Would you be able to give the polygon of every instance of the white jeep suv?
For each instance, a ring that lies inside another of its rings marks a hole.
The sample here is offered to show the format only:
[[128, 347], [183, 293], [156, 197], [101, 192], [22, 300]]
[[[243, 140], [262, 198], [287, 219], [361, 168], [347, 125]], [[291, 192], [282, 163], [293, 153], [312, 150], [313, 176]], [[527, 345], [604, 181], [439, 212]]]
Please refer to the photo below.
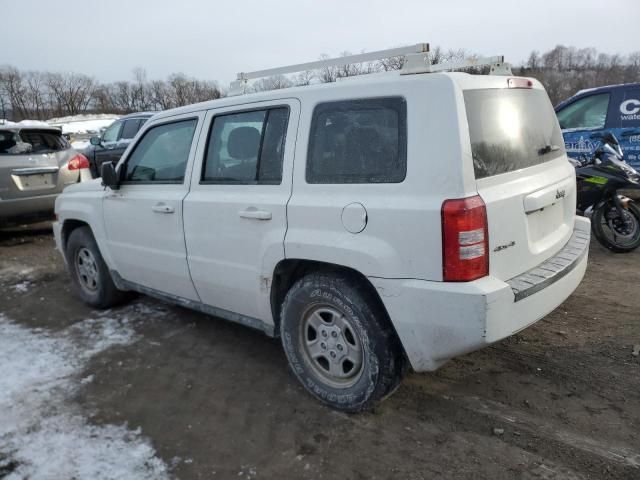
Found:
[[394, 390], [408, 364], [417, 372], [434, 370], [453, 357], [480, 348], [520, 331], [552, 311], [574, 291], [585, 273], [590, 232], [588, 220], [575, 216], [576, 193], [574, 168], [568, 163], [558, 122], [543, 87], [533, 79], [460, 73], [404, 74], [393, 72], [346, 81], [236, 96], [158, 113], [144, 125], [115, 168], [108, 164], [101, 179], [68, 187], [56, 203], [55, 237], [82, 300], [95, 307], [107, 308], [123, 300], [125, 290], [140, 292], [262, 330], [268, 335], [280, 337], [294, 374], [311, 394], [334, 408], [360, 412]]

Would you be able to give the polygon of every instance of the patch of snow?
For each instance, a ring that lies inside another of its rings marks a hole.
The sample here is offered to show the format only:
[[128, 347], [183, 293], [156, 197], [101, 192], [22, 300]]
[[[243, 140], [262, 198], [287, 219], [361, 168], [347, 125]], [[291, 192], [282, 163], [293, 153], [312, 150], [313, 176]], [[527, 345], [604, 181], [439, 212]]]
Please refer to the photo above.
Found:
[[48, 126], [61, 127], [64, 134], [98, 134], [102, 129], [107, 127], [121, 116], [114, 114], [81, 114], [77, 115], [55, 118], [45, 121], [25, 119], [17, 123], [7, 120], [0, 120], [0, 128], [2, 125], [11, 126], [15, 126], [19, 125], [26, 126]]
[[31, 281], [37, 277], [38, 271], [34, 268], [29, 267], [25, 268], [21, 266], [15, 265], [9, 265], [3, 268], [0, 268], [0, 279], [11, 281], [13, 283], [17, 283], [25, 281]]
[[120, 118], [120, 115], [116, 114], [78, 114], [69, 116], [52, 118], [48, 120], [48, 124], [60, 124], [74, 122], [78, 121], [99, 120], [114, 120]]
[[78, 408], [69, 402], [77, 388], [93, 379], [92, 375], [78, 381], [86, 362], [93, 356], [113, 346], [130, 344], [138, 338], [127, 318], [106, 318], [85, 320], [56, 333], [49, 333], [41, 329], [31, 329], [18, 325], [0, 313], [0, 364], [2, 368], [0, 379], [0, 456], [3, 466], [11, 464], [17, 467], [4, 478], [11, 480], [34, 478], [69, 478], [98, 480], [109, 479], [168, 479], [167, 467], [156, 455], [154, 449], [138, 430], [132, 431], [123, 426], [106, 425], [98, 426], [89, 424]]
[[255, 467], [241, 466], [241, 468], [237, 475], [240, 477], [247, 475], [246, 476], [245, 478], [252, 479], [256, 477], [257, 475], [257, 471]]
[[14, 285], [14, 290], [19, 293], [26, 293], [32, 285], [32, 283], [31, 282], [27, 280]]
[[73, 148], [77, 150], [82, 150], [86, 148], [90, 145], [90, 141], [88, 140], [81, 140], [77, 141], [71, 142], [72, 149]]
[[121, 116], [113, 114], [84, 114], [51, 119], [46, 122], [50, 125], [62, 127], [62, 132], [66, 134], [78, 134], [82, 133], [89, 134], [95, 134], [99, 133], [101, 129], [107, 127]]
[[50, 125], [46, 122], [38, 120], [30, 120], [26, 119], [19, 122], [18, 121], [18, 125], [27, 126], [31, 126], [29, 127], [36, 126], [48, 126]]

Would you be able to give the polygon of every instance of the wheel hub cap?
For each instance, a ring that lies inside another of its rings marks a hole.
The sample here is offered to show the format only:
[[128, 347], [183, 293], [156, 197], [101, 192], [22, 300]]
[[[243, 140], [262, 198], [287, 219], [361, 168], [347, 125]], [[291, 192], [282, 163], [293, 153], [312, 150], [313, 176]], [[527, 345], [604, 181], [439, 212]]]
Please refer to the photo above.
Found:
[[82, 287], [83, 288], [91, 292], [95, 292], [98, 288], [98, 282], [99, 278], [97, 265], [94, 257], [91, 251], [84, 247], [82, 247], [77, 252], [75, 260], [75, 264], [79, 282]]
[[306, 357], [307, 362], [315, 372], [328, 384], [337, 388], [346, 388], [356, 383], [361, 374], [363, 362], [363, 353], [360, 340], [350, 321], [343, 313], [331, 306], [315, 306], [308, 310], [303, 317], [301, 336], [302, 350]]

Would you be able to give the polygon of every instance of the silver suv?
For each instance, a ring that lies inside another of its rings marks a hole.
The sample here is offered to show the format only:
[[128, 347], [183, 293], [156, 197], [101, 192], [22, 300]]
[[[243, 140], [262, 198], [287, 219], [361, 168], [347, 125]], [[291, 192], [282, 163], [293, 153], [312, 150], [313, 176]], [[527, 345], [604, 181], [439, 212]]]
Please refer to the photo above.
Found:
[[0, 224], [29, 221], [52, 217], [56, 198], [66, 186], [90, 179], [88, 159], [73, 149], [62, 135], [61, 130], [53, 127], [26, 127], [19, 124], [7, 125], [0, 124]]

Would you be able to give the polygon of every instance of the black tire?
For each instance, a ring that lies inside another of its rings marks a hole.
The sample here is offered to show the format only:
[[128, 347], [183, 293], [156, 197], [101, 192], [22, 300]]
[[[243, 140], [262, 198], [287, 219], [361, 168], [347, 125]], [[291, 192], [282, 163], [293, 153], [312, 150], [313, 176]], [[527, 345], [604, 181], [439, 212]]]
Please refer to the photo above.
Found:
[[[77, 292], [82, 301], [95, 308], [106, 309], [123, 302], [127, 297], [126, 292], [117, 289], [113, 281], [92, 233], [89, 227], [79, 227], [72, 231], [68, 239], [66, 247], [66, 257], [68, 268]], [[94, 262], [90, 269], [92, 274], [87, 274], [90, 263], [81, 258], [92, 258]], [[94, 288], [90, 287], [95, 284]]]
[[630, 202], [627, 209], [627, 213], [633, 216], [634, 227], [634, 231], [630, 234], [628, 239], [624, 238], [625, 242], [616, 242], [614, 238], [610, 238], [606, 231], [611, 231], [609, 227], [604, 226], [606, 212], [615, 207], [611, 205], [607, 204], [593, 212], [591, 219], [592, 223], [592, 230], [597, 240], [606, 248], [616, 253], [628, 253], [633, 251], [640, 246], [640, 209], [635, 203]]
[[[376, 402], [393, 393], [402, 380], [405, 363], [403, 352], [398, 339], [379, 300], [358, 282], [356, 278], [344, 274], [316, 273], [307, 275], [296, 282], [287, 293], [281, 309], [280, 333], [284, 349], [293, 372], [308, 392], [324, 403], [336, 409], [349, 412], [358, 412], [370, 409]], [[327, 343], [316, 361], [308, 350], [311, 343], [319, 350], [318, 344], [324, 339]], [[311, 326], [317, 313], [321, 319], [315, 332], [316, 338], [309, 339], [315, 327]], [[349, 375], [347, 379], [337, 378], [328, 370], [334, 367], [339, 370], [339, 375]], [[331, 362], [328, 354], [332, 352], [342, 356]], [[361, 363], [351, 361], [351, 357], [361, 357]]]

